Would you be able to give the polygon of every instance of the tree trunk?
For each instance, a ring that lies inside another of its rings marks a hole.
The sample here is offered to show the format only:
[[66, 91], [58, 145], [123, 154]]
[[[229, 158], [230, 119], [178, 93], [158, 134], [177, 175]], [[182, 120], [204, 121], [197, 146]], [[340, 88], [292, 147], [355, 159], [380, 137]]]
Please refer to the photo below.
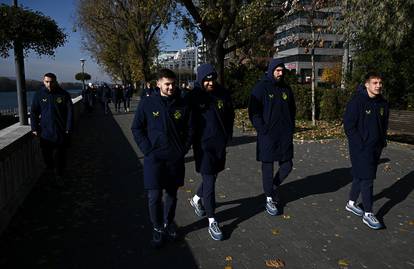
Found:
[[316, 112], [315, 98], [315, 82], [316, 84], [315, 77], [315, 52], [315, 34], [313, 26], [313, 23], [311, 23], [312, 39], [311, 58], [311, 64], [312, 68], [311, 75], [311, 90], [312, 98], [311, 96], [312, 115], [312, 125], [315, 126], [316, 126], [316, 120], [315, 116]]

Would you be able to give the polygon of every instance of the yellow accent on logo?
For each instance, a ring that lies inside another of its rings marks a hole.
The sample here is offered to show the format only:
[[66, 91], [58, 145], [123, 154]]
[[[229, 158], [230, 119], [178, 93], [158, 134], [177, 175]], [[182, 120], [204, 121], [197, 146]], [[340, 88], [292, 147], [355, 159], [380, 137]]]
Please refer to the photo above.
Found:
[[288, 98], [287, 94], [284, 92], [283, 91], [282, 96], [283, 100], [287, 100]]
[[221, 109], [224, 107], [224, 104], [222, 100], [218, 100], [217, 102], [217, 106], [220, 110]]
[[159, 111], [154, 111], [156, 112], [152, 112], [153, 116], [155, 117], [159, 117], [160, 114]]
[[380, 109], [380, 115], [383, 116], [384, 114], [384, 109], [382, 106]]
[[274, 95], [275, 94], [270, 94], [268, 95], [270, 99], [273, 99]]
[[56, 100], [56, 102], [60, 104], [61, 103], [63, 102], [63, 99], [60, 97], [59, 96]]
[[177, 110], [176, 112], [175, 110], [174, 117], [176, 120], [177, 120], [181, 118], [182, 116], [181, 112]]
[[366, 114], [368, 115], [371, 114], [371, 110], [366, 110]]

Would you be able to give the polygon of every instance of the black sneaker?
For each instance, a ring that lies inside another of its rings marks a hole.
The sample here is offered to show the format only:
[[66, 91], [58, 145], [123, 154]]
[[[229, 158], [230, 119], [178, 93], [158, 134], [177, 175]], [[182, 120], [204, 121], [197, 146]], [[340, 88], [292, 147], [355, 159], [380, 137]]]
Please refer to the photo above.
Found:
[[167, 237], [170, 241], [175, 241], [177, 238], [177, 227], [175, 223], [171, 223], [169, 224], [164, 224], [164, 231]]
[[162, 246], [163, 242], [163, 233], [164, 233], [162, 229], [153, 228], [153, 236], [151, 241], [151, 245], [155, 248], [158, 248]]
[[205, 209], [204, 208], [202, 204], [201, 203], [201, 198], [198, 203], [195, 203], [191, 197], [190, 202], [190, 204], [194, 209], [195, 214], [200, 217], [202, 217], [206, 215]]

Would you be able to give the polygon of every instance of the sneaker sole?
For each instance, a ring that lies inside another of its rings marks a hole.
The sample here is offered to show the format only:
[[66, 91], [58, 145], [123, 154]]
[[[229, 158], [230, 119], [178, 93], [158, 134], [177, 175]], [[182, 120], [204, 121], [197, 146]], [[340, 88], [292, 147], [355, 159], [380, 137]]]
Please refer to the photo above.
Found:
[[266, 212], [270, 215], [273, 216], [277, 216], [278, 214], [278, 212], [274, 213], [270, 211], [266, 208]]
[[214, 236], [210, 230], [210, 228], [208, 231], [210, 235], [211, 238], [216, 241], [221, 241], [222, 240], [222, 236], [219, 238], [214, 237]]
[[364, 216], [363, 215], [363, 213], [359, 214], [353, 210], [346, 206], [345, 209], [350, 212], [360, 217]]
[[197, 207], [194, 203], [192, 199], [190, 199], [190, 204], [194, 209], [195, 214], [199, 217], [202, 217], [206, 215], [205, 212], [200, 212], [195, 208]]
[[372, 229], [377, 230], [381, 228], [381, 226], [377, 227], [375, 226], [371, 226], [373, 225], [369, 224], [368, 220], [367, 222], [364, 218], [362, 219], [364, 224], [365, 224]]

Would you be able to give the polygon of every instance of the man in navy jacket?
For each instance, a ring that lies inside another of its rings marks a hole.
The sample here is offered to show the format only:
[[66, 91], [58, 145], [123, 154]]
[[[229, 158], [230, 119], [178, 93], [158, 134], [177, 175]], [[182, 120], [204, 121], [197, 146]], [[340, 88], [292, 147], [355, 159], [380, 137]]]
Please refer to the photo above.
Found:
[[[267, 74], [257, 83], [252, 91], [249, 104], [249, 116], [252, 123], [257, 132], [257, 160], [262, 162], [262, 175], [263, 187], [266, 198], [265, 206], [266, 210], [270, 215], [274, 216], [279, 213], [277, 206], [278, 199], [276, 189], [290, 173], [293, 165], [292, 161], [293, 155], [293, 135], [295, 127], [295, 123], [296, 107], [294, 97], [291, 88], [284, 82], [285, 65], [280, 59], [273, 59], [269, 64]], [[279, 161], [279, 169], [274, 177], [274, 162]]]
[[[386, 145], [386, 139], [388, 124], [388, 117], [389, 113], [388, 104], [381, 94], [382, 88], [382, 78], [379, 73], [371, 72], [366, 75], [364, 85], [359, 86], [356, 93], [347, 105], [344, 117], [344, 126], [345, 132], [348, 138], [350, 155], [352, 167], [353, 182], [349, 196], [349, 200], [345, 208], [356, 215], [361, 216], [364, 223], [373, 229], [378, 229], [382, 226], [373, 213], [373, 181], [376, 176], [376, 172], [379, 160], [382, 150]], [[355, 203], [361, 193], [363, 210]]]
[[[176, 76], [174, 72], [168, 69], [161, 69], [158, 73], [157, 87], [160, 89], [149, 96], [141, 99], [135, 115], [131, 129], [135, 140], [138, 146], [144, 155], [144, 187], [148, 193], [148, 202], [150, 217], [153, 227], [153, 236], [152, 243], [154, 247], [158, 247], [162, 245], [165, 233], [171, 239], [176, 239], [176, 228], [173, 222], [175, 216], [175, 212], [177, 201], [177, 191], [178, 187], [183, 185], [185, 168], [184, 165], [184, 157], [191, 145], [192, 139], [191, 111], [185, 99], [181, 98], [181, 94], [175, 85]], [[165, 199], [164, 203], [162, 202], [163, 194], [163, 190], [165, 190]]]
[[199, 216], [203, 216], [206, 214], [209, 221], [209, 233], [213, 240], [221, 240], [223, 235], [214, 214], [215, 208], [215, 184], [217, 175], [220, 171], [224, 170], [226, 157], [226, 146], [231, 139], [233, 133], [234, 111], [231, 99], [229, 92], [216, 82], [217, 74], [213, 66], [209, 64], [202, 64], [197, 71], [197, 85], [189, 95], [192, 106], [194, 121], [194, 127], [195, 133], [193, 147], [196, 167], [196, 171], [202, 175], [202, 182], [199, 187], [196, 195], [190, 200], [190, 204], [194, 207], [195, 213]]
[[48, 170], [52, 172], [56, 173], [55, 178], [57, 185], [63, 185], [63, 175], [66, 159], [66, 149], [69, 144], [69, 137], [72, 130], [73, 122], [73, 106], [70, 94], [58, 86], [56, 75], [52, 73], [48, 73], [44, 75], [43, 82], [45, 87], [36, 92], [32, 101], [30, 117], [31, 129], [33, 134], [40, 138], [40, 144], [44, 160]]

